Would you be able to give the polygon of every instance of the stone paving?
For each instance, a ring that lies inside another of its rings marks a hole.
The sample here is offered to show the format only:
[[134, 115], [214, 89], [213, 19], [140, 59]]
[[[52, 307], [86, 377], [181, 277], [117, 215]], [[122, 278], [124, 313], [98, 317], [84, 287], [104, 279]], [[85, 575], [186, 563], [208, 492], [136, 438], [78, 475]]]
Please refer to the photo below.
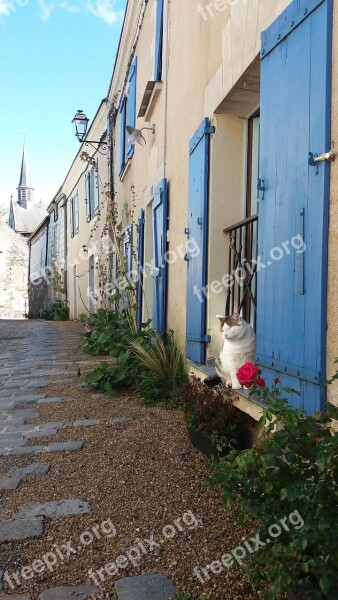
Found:
[[[61, 382], [74, 381], [69, 376], [77, 376], [80, 372], [63, 369], [68, 364], [67, 355], [59, 351], [60, 338], [64, 334], [43, 321], [0, 321], [0, 457], [32, 456], [31, 463], [23, 467], [11, 466], [4, 473], [0, 464], [0, 490], [13, 492], [22, 485], [26, 477], [47, 477], [51, 467], [49, 463], [38, 463], [34, 456], [45, 453], [81, 451], [84, 442], [78, 438], [82, 427], [94, 427], [100, 424], [99, 419], [82, 419], [71, 423], [66, 421], [51, 422], [37, 425], [28, 421], [34, 421], [40, 417], [36, 404], [55, 404], [66, 401], [76, 401], [80, 398], [62, 397], [48, 397], [38, 391], [52, 382], [50, 378], [60, 377]], [[45, 518], [63, 518], [92, 513], [90, 504], [78, 498], [61, 498], [57, 501], [47, 501], [23, 505], [14, 514], [4, 506], [0, 506], [0, 543], [44, 537]], [[116, 591], [118, 600], [168, 600], [175, 595], [175, 585], [166, 575], [153, 574], [136, 577], [126, 577], [116, 582]], [[26, 593], [0, 594], [0, 600], [87, 600], [100, 592], [96, 586], [82, 585], [73, 586], [70, 581], [68, 586], [50, 588], [43, 591], [35, 598]], [[73, 428], [76, 436], [75, 440], [38, 445], [30, 445], [30, 440], [49, 437], [66, 428]], [[111, 424], [126, 423], [132, 419], [128, 416], [111, 418]], [[2, 590], [3, 569], [0, 547], [0, 593]], [[104, 394], [95, 394], [95, 398], [103, 398]], [[28, 407], [35, 403], [34, 409]]]

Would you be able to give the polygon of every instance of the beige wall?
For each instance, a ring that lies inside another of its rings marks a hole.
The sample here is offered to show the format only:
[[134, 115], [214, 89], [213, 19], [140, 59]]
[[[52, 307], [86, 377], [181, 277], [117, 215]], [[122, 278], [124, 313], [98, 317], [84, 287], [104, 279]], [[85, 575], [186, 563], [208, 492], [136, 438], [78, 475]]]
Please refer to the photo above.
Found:
[[[62, 193], [67, 197], [67, 287], [70, 312], [70, 319], [76, 319], [81, 313], [88, 314], [89, 302], [88, 296], [89, 278], [89, 257], [94, 254], [94, 260], [96, 265], [96, 257], [108, 264], [108, 254], [102, 250], [101, 239], [102, 230], [106, 222], [108, 199], [106, 195], [108, 180], [107, 155], [96, 152], [94, 148], [83, 144], [62, 186]], [[100, 208], [101, 214], [95, 217], [87, 223], [86, 204], [85, 173], [91, 168], [89, 163], [81, 158], [81, 154], [85, 151], [98, 162], [100, 200]], [[106, 131], [107, 121], [107, 104], [103, 102], [96, 116], [87, 135], [88, 139], [100, 140], [102, 135]], [[70, 200], [77, 191], [78, 195], [79, 209], [79, 232], [71, 238], [70, 221]], [[99, 293], [99, 280], [98, 273], [95, 269], [95, 286]], [[75, 290], [74, 281], [74, 266], [76, 266], [76, 282], [77, 298], [74, 299]], [[100, 307], [99, 301], [96, 307]]]
[[[244, 209], [246, 166], [246, 118], [259, 104], [259, 58], [261, 32], [268, 27], [289, 4], [291, 0], [241, 0], [218, 11], [213, 3], [214, 17], [197, 11], [197, 0], [168, 0], [165, 18], [163, 85], [150, 121], [156, 125], [156, 133], [145, 132], [147, 147], [135, 146], [135, 153], [121, 181], [118, 176], [120, 123], [117, 115], [114, 155], [116, 196], [121, 218], [124, 206], [124, 226], [133, 220], [136, 224], [139, 210], [151, 202], [153, 188], [166, 176], [169, 182], [169, 247], [172, 251], [186, 243], [184, 229], [187, 225], [189, 141], [204, 117], [210, 117], [217, 130], [211, 141], [211, 152], [209, 264], [209, 281], [220, 278], [227, 263], [226, 241], [222, 230], [243, 217]], [[110, 108], [115, 94], [119, 99], [123, 90], [128, 68], [134, 53], [138, 56], [137, 109], [140, 105], [146, 83], [153, 75], [155, 18], [155, 0], [129, 2], [122, 42], [109, 96]], [[338, 191], [338, 160], [332, 167], [330, 232], [328, 343], [328, 366], [338, 354], [336, 341], [338, 337], [338, 214], [336, 199]], [[180, 257], [168, 270], [168, 328], [174, 329], [183, 348], [185, 344], [186, 282], [186, 263]], [[213, 337], [208, 356], [216, 356], [221, 344], [215, 314], [224, 311], [225, 292], [211, 297], [208, 306], [208, 333]], [[338, 137], [338, 9], [335, 3], [333, 114], [333, 141]], [[151, 211], [149, 207], [146, 214], [147, 260], [150, 252]], [[151, 281], [146, 280], [146, 296], [151, 299]], [[148, 125], [143, 118], [137, 118], [137, 127]], [[202, 0], [203, 8], [211, 5], [210, 0]], [[134, 203], [131, 186], [135, 189]]]

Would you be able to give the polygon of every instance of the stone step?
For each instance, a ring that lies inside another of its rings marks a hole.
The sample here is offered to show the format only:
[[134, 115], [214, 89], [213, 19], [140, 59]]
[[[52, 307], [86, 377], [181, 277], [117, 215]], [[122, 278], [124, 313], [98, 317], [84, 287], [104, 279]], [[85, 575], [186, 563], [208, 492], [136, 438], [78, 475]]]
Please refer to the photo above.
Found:
[[172, 600], [176, 593], [176, 588], [171, 578], [164, 574], [148, 574], [138, 576], [125, 578], [115, 581], [115, 589], [117, 594], [118, 600]]

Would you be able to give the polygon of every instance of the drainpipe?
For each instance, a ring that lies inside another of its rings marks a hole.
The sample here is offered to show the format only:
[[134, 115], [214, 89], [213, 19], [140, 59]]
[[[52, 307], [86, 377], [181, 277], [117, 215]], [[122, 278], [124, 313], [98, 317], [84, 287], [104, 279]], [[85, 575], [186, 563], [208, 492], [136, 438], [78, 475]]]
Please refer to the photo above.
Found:
[[63, 282], [65, 293], [65, 297], [67, 303], [68, 301], [68, 288], [67, 281], [68, 277], [67, 258], [68, 253], [67, 240], [67, 200], [65, 195], [63, 200], [64, 218], [64, 265]]

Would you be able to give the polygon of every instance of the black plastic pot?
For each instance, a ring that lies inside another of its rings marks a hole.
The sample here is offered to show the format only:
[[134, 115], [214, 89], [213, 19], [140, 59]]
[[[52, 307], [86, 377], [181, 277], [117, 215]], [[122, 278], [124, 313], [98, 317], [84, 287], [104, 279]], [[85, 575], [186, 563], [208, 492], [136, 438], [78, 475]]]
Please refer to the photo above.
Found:
[[[224, 456], [230, 452], [230, 449], [225, 449], [220, 453], [218, 452], [216, 444], [211, 436], [206, 433], [202, 430], [196, 430], [195, 428], [187, 426], [188, 432], [191, 443], [206, 456], [210, 458], [214, 457], [217, 461], [218, 456]], [[237, 442], [237, 448], [239, 451], [251, 448], [253, 445], [253, 437], [251, 429], [245, 429], [238, 435]]]
[[306, 596], [303, 594], [298, 592], [293, 588], [288, 588], [287, 595], [287, 599], [290, 600], [307, 600]]

